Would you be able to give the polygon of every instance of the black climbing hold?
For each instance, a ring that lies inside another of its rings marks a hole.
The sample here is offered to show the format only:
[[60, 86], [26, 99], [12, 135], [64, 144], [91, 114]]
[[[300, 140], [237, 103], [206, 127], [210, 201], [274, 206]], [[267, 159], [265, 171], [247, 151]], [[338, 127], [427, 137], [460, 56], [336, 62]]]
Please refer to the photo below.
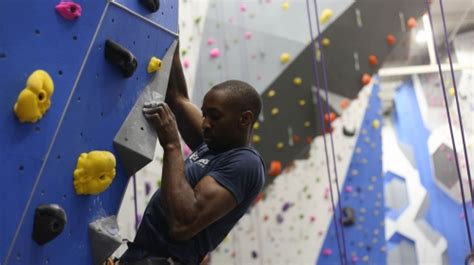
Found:
[[342, 216], [341, 221], [344, 226], [350, 226], [354, 224], [355, 222], [355, 213], [353, 208], [349, 207], [344, 207], [342, 210]]
[[344, 125], [343, 127], [343, 134], [346, 136], [351, 137], [355, 135], [355, 129], [354, 129], [351, 131], [349, 131]]
[[67, 220], [65, 211], [57, 204], [45, 204], [37, 207], [35, 213], [35, 218], [33, 228], [33, 240], [40, 245], [44, 245], [58, 236], [63, 230]]
[[134, 55], [128, 50], [112, 40], [108, 39], [105, 44], [105, 55], [106, 59], [120, 68], [122, 72], [123, 76], [127, 78], [132, 76], [135, 71], [137, 67], [137, 61]]
[[155, 12], [159, 9], [160, 5], [160, 4], [159, 0], [140, 0], [140, 3], [145, 7], [151, 12]]

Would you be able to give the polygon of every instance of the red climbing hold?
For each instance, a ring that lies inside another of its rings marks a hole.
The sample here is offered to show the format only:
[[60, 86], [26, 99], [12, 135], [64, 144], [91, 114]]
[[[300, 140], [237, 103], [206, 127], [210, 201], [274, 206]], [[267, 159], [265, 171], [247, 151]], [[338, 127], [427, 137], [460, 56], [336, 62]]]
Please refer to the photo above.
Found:
[[324, 116], [324, 120], [326, 123], [330, 123], [334, 121], [335, 120], [337, 116], [336, 117], [336, 113], [332, 112], [328, 113], [327, 112]]
[[364, 73], [361, 79], [362, 86], [363, 84], [364, 86], [370, 83], [371, 79], [371, 75], [367, 74], [369, 73]]
[[268, 175], [272, 177], [276, 177], [277, 176], [281, 173], [282, 169], [282, 165], [280, 161], [272, 161], [270, 165], [270, 168], [268, 172]]
[[395, 36], [391, 34], [388, 34], [386, 38], [387, 43], [390, 47], [391, 46], [395, 45], [396, 41], [397, 41]]
[[369, 65], [370, 63], [370, 66], [374, 67], [378, 65], [378, 59], [376, 55], [370, 54], [372, 55], [369, 55], [368, 59]]
[[408, 19], [406, 24], [408, 29], [412, 29], [416, 27], [417, 26], [417, 22], [415, 18], [411, 17]]
[[81, 13], [82, 9], [80, 5], [76, 3], [72, 2], [60, 2], [57, 6], [56, 4], [55, 10], [64, 18], [71, 21], [76, 19], [81, 16]]

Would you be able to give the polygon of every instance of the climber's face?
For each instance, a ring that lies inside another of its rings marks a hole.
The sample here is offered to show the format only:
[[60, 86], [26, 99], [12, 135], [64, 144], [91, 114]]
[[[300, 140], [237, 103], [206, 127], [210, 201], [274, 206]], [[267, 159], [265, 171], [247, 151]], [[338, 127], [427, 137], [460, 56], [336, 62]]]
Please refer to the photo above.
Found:
[[211, 89], [204, 98], [202, 109], [203, 118], [202, 121], [202, 133], [204, 141], [212, 151], [225, 151], [238, 146], [247, 133], [242, 126], [241, 120], [242, 112], [238, 105], [226, 94], [226, 90], [216, 89]]

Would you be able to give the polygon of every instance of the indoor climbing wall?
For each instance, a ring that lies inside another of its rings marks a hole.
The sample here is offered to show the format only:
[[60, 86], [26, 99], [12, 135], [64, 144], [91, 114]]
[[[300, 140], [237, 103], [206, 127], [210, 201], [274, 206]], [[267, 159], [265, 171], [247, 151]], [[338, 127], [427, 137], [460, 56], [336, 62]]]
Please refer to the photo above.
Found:
[[[284, 170], [267, 189], [265, 195], [240, 221], [225, 240], [211, 255], [211, 264], [312, 264], [317, 260], [325, 238], [332, 233], [333, 229], [328, 229], [332, 219], [332, 210], [324, 145], [322, 136], [317, 136], [311, 144], [307, 157], [295, 160], [292, 165]], [[342, 111], [340, 117], [332, 122], [336, 160], [343, 197], [352, 196], [359, 193], [357, 183], [349, 185], [342, 191], [342, 185], [346, 178], [346, 174], [353, 163], [360, 163], [359, 167], [369, 163], [368, 159], [358, 158], [357, 162], [350, 162], [356, 144], [380, 130], [372, 127], [375, 113], [364, 117], [367, 106], [374, 107], [372, 112], [376, 113], [377, 106], [371, 102], [377, 99], [377, 92], [373, 92], [372, 83], [362, 89], [357, 99], [353, 100], [347, 108]], [[380, 145], [373, 149], [369, 147], [365, 148], [366, 142], [357, 144], [364, 147], [366, 153], [372, 150], [380, 150]], [[358, 177], [352, 177], [354, 182], [364, 173], [360, 170]], [[348, 127], [351, 134], [344, 134], [344, 127]], [[337, 248], [333, 248], [332, 255], [337, 257]], [[369, 193], [364, 186], [360, 193]], [[333, 166], [332, 159], [329, 165], [332, 172]], [[333, 187], [335, 179], [332, 173]], [[383, 204], [381, 215], [383, 219]], [[376, 137], [370, 141], [377, 141]], [[369, 184], [374, 186], [374, 181]], [[379, 232], [383, 235], [383, 229]]]
[[[101, 261], [96, 258], [111, 254], [107, 244], [95, 245], [94, 239], [117, 241], [115, 230], [109, 229], [105, 238], [96, 230], [90, 231], [89, 224], [117, 213], [130, 174], [151, 160], [150, 149], [138, 147], [126, 142], [138, 139], [153, 139], [148, 145], [154, 147], [156, 139], [151, 129], [143, 118], [128, 123], [130, 117], [141, 117], [140, 111], [142, 102], [163, 100], [169, 72], [169, 62], [174, 51], [177, 34], [177, 1], [162, 1], [159, 8], [141, 5], [139, 1], [122, 0], [118, 1], [69, 1], [53, 3], [2, 1], [0, 5], [0, 18], [2, 37], [0, 41], [0, 69], [5, 75], [0, 82], [4, 95], [0, 101], [2, 129], [0, 133], [2, 177], [4, 182], [0, 191], [3, 195], [2, 209], [9, 214], [1, 218], [0, 264], [96, 264]], [[162, 60], [163, 64], [159, 71], [159, 59], [149, 64], [153, 56]], [[82, 191], [91, 195], [76, 195], [83, 184]], [[87, 180], [88, 172], [93, 180], [82, 184], [81, 180]], [[84, 154], [95, 150], [107, 152]], [[113, 224], [105, 227], [117, 229]], [[19, 122], [26, 119], [34, 122]]]
[[[321, 117], [316, 113], [318, 97], [325, 104], [324, 90], [320, 90], [320, 95], [316, 95], [316, 87], [329, 89], [330, 120], [341, 114], [340, 102], [355, 98], [361, 87], [369, 82], [372, 74], [376, 72], [392, 50], [416, 25], [416, 18], [422, 15], [425, 6], [423, 1], [416, 2], [408, 1], [317, 1], [317, 11], [313, 0], [307, 6], [305, 0], [280, 2], [270, 1], [209, 1], [205, 22], [201, 16], [198, 23], [204, 23], [198, 62], [193, 62], [184, 57], [186, 64], [197, 65], [193, 95], [193, 101], [200, 106], [203, 97], [208, 90], [213, 85], [228, 79], [239, 79], [249, 82], [262, 94], [264, 109], [255, 132], [254, 143], [268, 166], [275, 160], [282, 169], [290, 165], [294, 159], [304, 157], [308, 149], [305, 145], [324, 131], [320, 127]], [[314, 48], [311, 44], [310, 26], [315, 37], [321, 32], [320, 41]], [[312, 66], [315, 57], [319, 78], [315, 80], [315, 72]], [[293, 108], [297, 110], [298, 116], [292, 113]], [[308, 20], [307, 10], [311, 18], [311, 24]]]

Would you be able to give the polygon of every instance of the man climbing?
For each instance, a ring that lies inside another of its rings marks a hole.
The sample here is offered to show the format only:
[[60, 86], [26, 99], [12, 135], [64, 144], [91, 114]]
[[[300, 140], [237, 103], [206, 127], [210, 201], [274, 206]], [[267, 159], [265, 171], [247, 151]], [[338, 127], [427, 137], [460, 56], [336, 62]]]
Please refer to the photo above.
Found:
[[[201, 111], [191, 102], [188, 95], [186, 82], [180, 60], [179, 47], [175, 50], [165, 103], [144, 105], [143, 111], [146, 118], [153, 124], [164, 152], [161, 188], [153, 196], [147, 207], [133, 243], [129, 243], [129, 248], [120, 260], [120, 265], [161, 264], [199, 264], [207, 254], [218, 246], [236, 223], [245, 213], [263, 187], [265, 180], [264, 164], [258, 152], [250, 146], [253, 125], [261, 110], [261, 99], [255, 89], [245, 82], [233, 80], [221, 83], [211, 88], [204, 98]], [[178, 130], [183, 139], [193, 152], [187, 159], [183, 161]]]

